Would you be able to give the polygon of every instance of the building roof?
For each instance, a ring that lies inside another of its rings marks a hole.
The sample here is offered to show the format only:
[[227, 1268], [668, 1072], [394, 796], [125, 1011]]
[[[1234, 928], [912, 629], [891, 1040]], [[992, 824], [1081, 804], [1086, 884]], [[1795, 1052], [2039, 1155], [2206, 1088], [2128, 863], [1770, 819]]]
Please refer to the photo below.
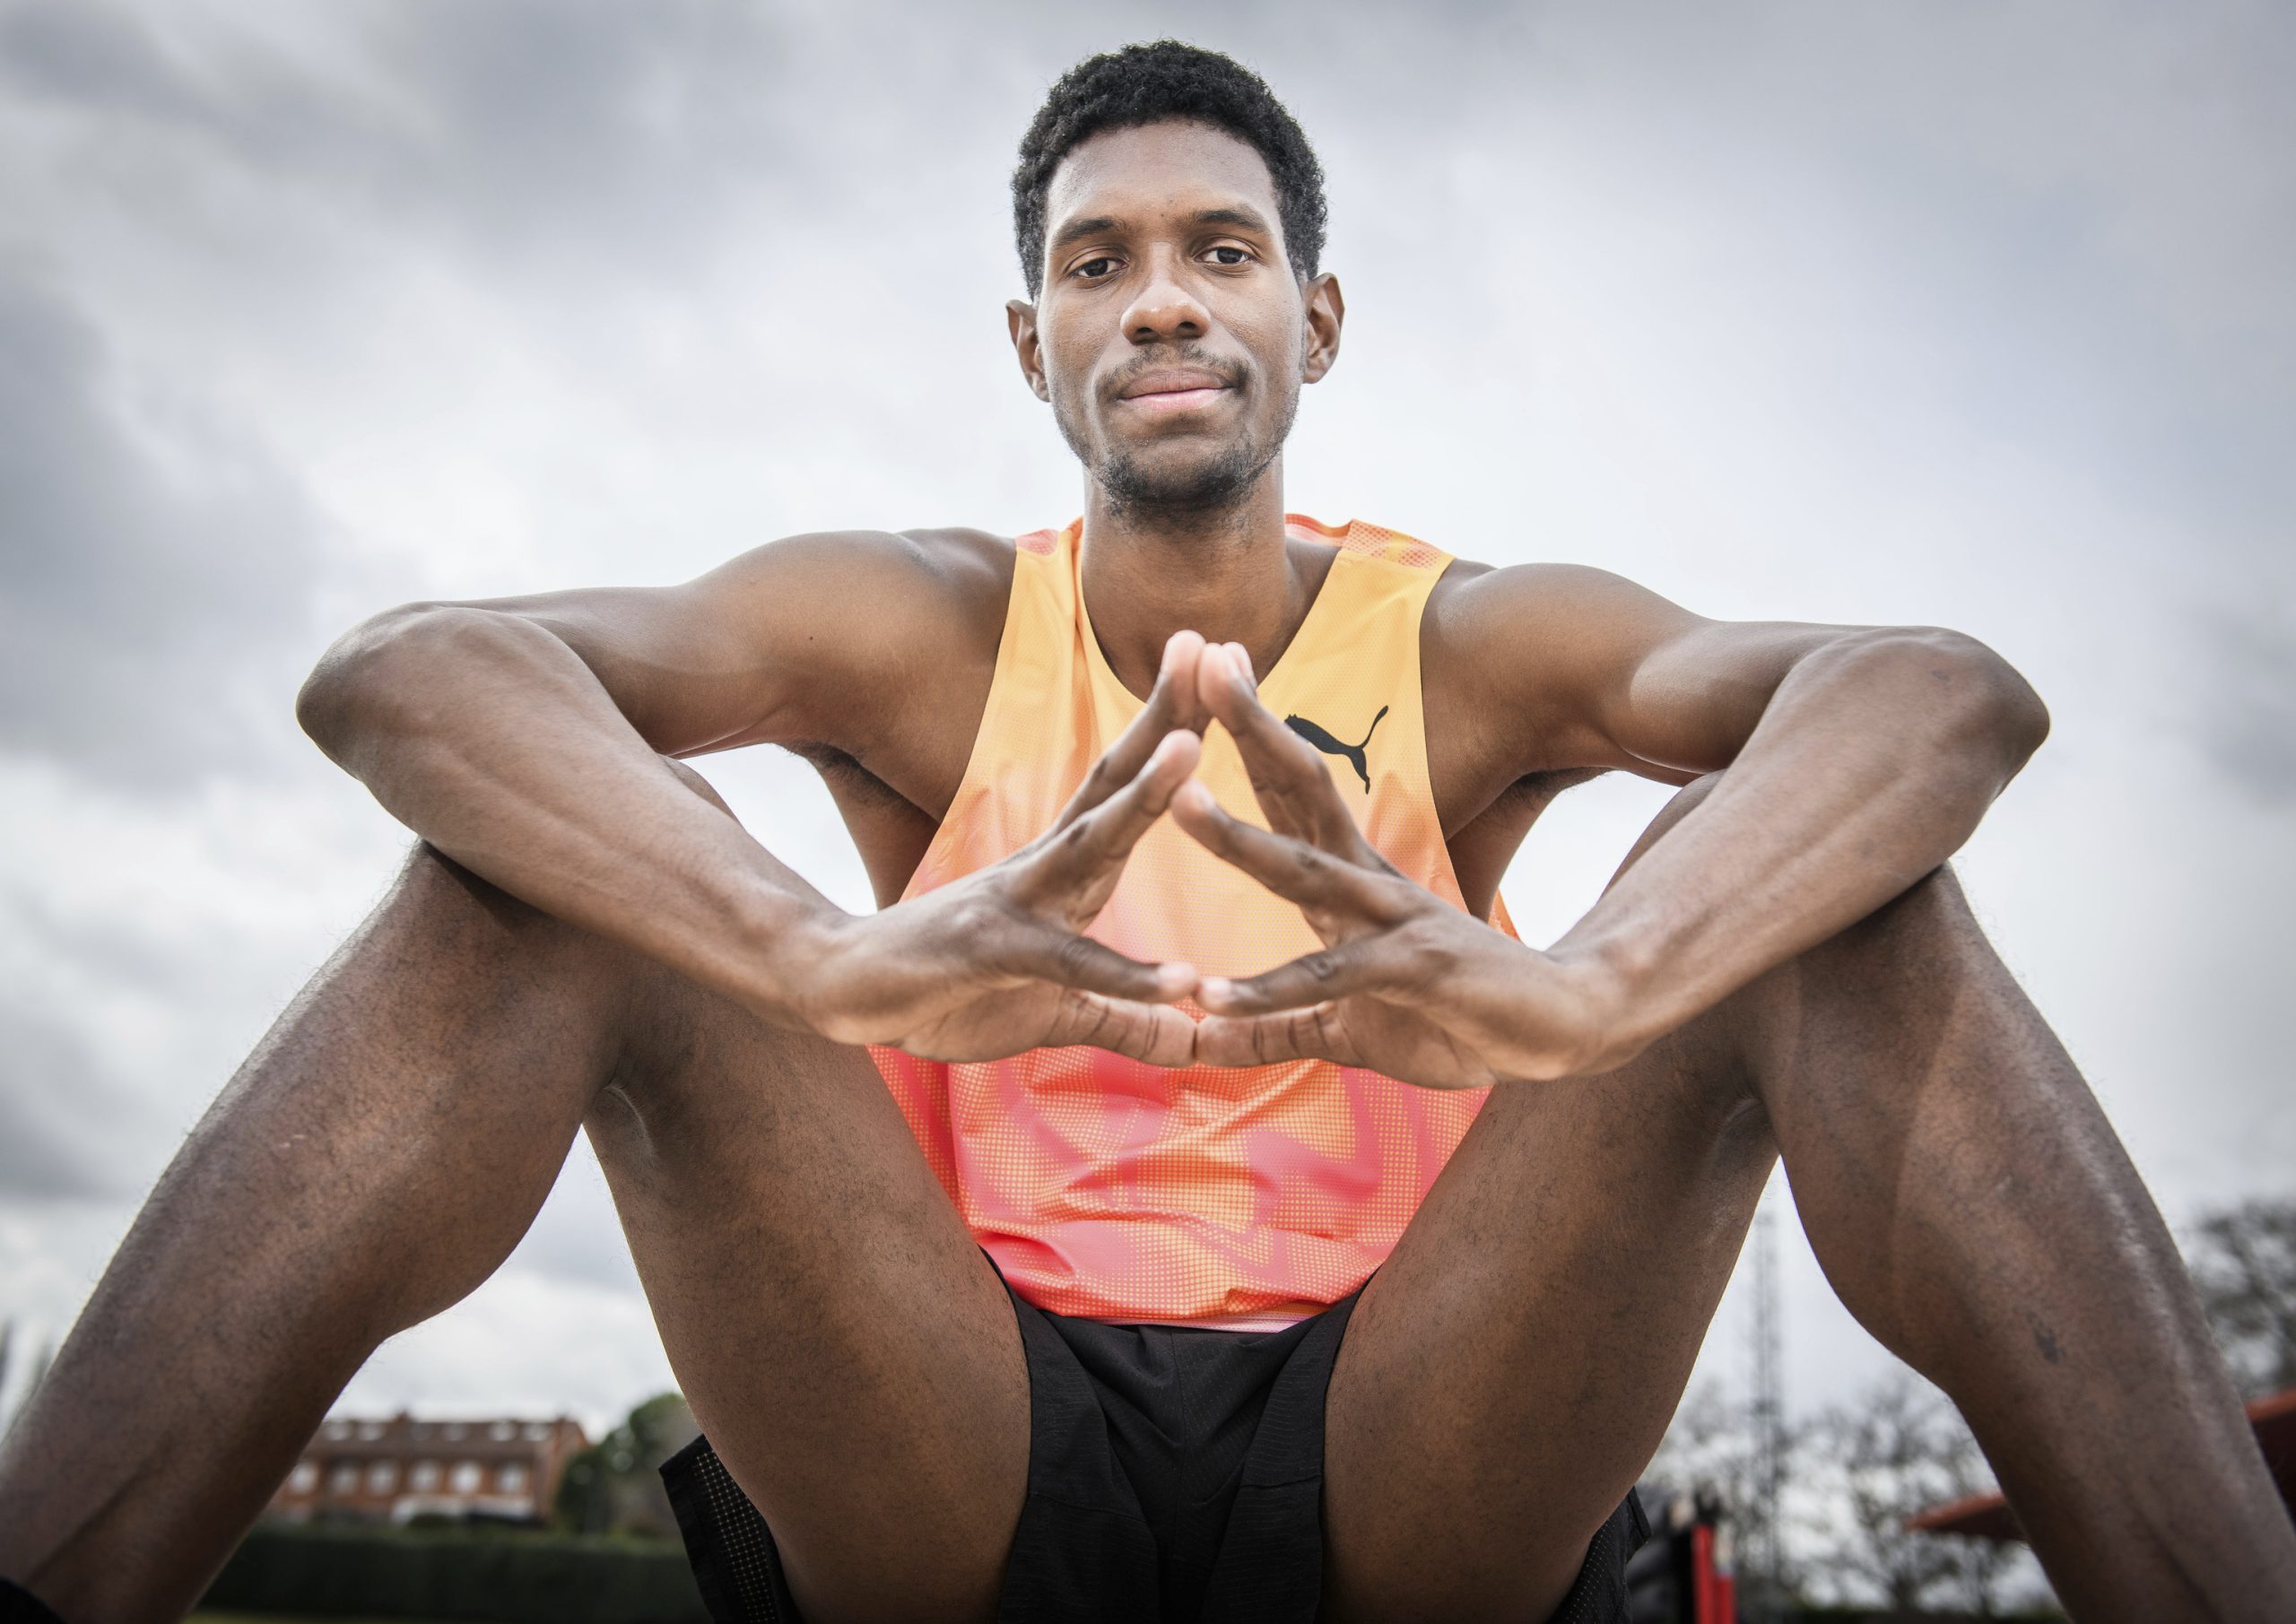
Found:
[[389, 1419], [336, 1417], [324, 1422], [305, 1450], [307, 1455], [376, 1460], [452, 1456], [480, 1461], [529, 1459], [538, 1451], [554, 1446], [574, 1450], [587, 1446], [589, 1440], [578, 1422], [568, 1417], [543, 1418], [491, 1417], [418, 1420], [403, 1412]]

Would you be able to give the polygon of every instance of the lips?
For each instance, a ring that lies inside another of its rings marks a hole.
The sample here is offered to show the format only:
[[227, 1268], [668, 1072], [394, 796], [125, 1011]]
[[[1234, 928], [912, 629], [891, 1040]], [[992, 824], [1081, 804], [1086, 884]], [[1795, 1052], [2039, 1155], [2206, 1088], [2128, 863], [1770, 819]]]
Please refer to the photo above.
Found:
[[1202, 368], [1174, 368], [1153, 369], [1129, 381], [1120, 392], [1118, 399], [1140, 409], [1160, 413], [1187, 410], [1216, 402], [1230, 389], [1226, 379], [1218, 374]]

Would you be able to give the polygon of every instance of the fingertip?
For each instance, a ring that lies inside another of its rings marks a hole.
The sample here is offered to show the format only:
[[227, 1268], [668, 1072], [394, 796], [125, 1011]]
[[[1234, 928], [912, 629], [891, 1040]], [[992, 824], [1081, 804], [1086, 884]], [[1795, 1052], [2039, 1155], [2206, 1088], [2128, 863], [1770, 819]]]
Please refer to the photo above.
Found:
[[1136, 776], [1144, 784], [1162, 776], [1177, 762], [1182, 774], [1193, 772], [1202, 740], [1190, 730], [1181, 728], [1170, 731], [1161, 737]]
[[1199, 975], [1195, 967], [1184, 961], [1170, 961], [1157, 967], [1156, 977], [1160, 999], [1168, 1003], [1187, 995], [1200, 988]]

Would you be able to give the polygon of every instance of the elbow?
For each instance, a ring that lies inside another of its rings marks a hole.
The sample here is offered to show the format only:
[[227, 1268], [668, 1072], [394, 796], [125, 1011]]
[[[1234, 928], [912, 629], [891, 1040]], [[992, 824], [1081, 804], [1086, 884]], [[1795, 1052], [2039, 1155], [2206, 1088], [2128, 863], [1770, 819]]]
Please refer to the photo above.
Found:
[[2052, 722], [2047, 705], [2031, 684], [2005, 660], [1998, 660], [1999, 667], [2009, 690], [2003, 696], [2004, 728], [2015, 751], [2015, 761], [2020, 768], [2034, 755], [2048, 738]]
[[2005, 782], [2026, 763], [2048, 738], [2051, 724], [2049, 711], [2036, 689], [2012, 664], [1984, 642], [1965, 633], [1937, 627], [1891, 628], [1875, 638], [1905, 658], [1946, 712], [1958, 715], [1964, 735], [1998, 751], [2007, 763]]
[[450, 604], [420, 602], [398, 606], [369, 618], [341, 636], [323, 655], [297, 692], [294, 715], [305, 733], [330, 758], [345, 766], [358, 739], [374, 730], [379, 708], [405, 702], [413, 673], [435, 663], [430, 650], [442, 630], [451, 630], [450, 621], [486, 612]]

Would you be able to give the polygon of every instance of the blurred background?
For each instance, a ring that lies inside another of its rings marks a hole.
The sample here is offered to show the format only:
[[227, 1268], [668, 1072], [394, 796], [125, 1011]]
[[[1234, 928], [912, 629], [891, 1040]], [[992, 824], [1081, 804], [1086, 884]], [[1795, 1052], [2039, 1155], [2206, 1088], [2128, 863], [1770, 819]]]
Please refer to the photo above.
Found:
[[[178, 1140], [295, 990], [378, 896], [410, 838], [299, 734], [291, 698], [325, 645], [361, 617], [400, 601], [683, 579], [770, 537], [826, 526], [1057, 525], [1080, 510], [1080, 473], [1012, 361], [1001, 304], [1022, 290], [1006, 188], [1018, 137], [1050, 81], [1085, 54], [1167, 34], [1232, 53], [1266, 76], [1319, 149], [1349, 320], [1342, 363], [1305, 397], [1286, 463], [1292, 508], [1389, 525], [1494, 564], [1552, 558], [1605, 566], [1713, 617], [1946, 624], [1984, 638], [2026, 673], [2053, 708], [2055, 734], [1956, 861], [1995, 942], [2073, 1050], [2175, 1226], [2296, 1193], [2296, 1103], [2284, 1027], [2296, 925], [2296, 13], [2264, 4], [1744, 4], [743, 5], [722, 0], [335, 4], [0, 0], [0, 1313], [13, 1328], [0, 1415], [19, 1401]], [[594, 1161], [580, 1146], [525, 1245], [463, 1306], [385, 1346], [343, 1399], [358, 1414], [571, 1414], [598, 1437], [671, 1379]], [[1892, 1362], [1838, 1307], [1800, 1238], [1782, 1178], [1773, 1189], [1775, 1393], [1784, 1431], [1870, 1408]], [[1617, 775], [1566, 794], [1535, 829], [1503, 889], [1526, 940], [1551, 941], [1583, 910], [1667, 791]], [[761, 750], [702, 761], [758, 837], [847, 908], [869, 898], [826, 795], [796, 759]], [[1760, 1398], [1749, 1280], [1717, 1319], [1693, 1394], [1713, 1418]]]

